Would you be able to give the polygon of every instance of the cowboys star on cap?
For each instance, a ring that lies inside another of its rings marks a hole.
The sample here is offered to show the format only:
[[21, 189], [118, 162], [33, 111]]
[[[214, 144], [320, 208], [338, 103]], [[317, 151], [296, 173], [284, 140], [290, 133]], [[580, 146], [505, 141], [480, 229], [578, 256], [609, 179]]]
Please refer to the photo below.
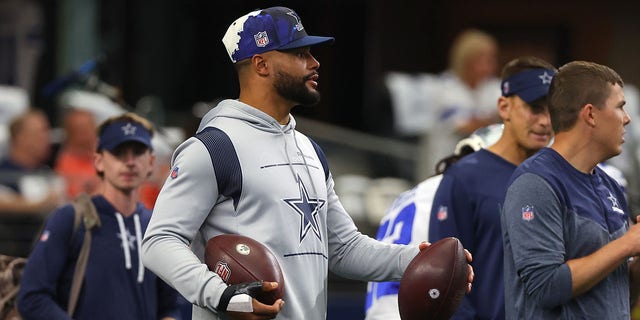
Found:
[[299, 18], [295, 12], [294, 11], [290, 11], [286, 14], [292, 16], [296, 21], [295, 27], [297, 31], [300, 31], [304, 29]]
[[542, 80], [542, 84], [550, 84], [553, 76], [549, 75], [546, 71], [541, 75], [538, 77]]
[[133, 126], [131, 123], [127, 123], [126, 125], [121, 127], [122, 130], [124, 135], [134, 135], [136, 131], [137, 127]]

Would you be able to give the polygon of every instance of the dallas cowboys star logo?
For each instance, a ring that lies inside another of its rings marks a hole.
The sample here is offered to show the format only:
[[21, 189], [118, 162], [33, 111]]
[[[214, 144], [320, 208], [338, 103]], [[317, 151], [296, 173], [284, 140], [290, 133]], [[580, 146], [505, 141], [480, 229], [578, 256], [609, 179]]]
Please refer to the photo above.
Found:
[[121, 127], [122, 130], [124, 135], [134, 135], [137, 129], [138, 128], [134, 126], [130, 123], [125, 124], [127, 125]]
[[295, 198], [283, 199], [286, 203], [300, 215], [300, 230], [299, 234], [301, 243], [311, 228], [317, 237], [317, 238], [321, 240], [320, 227], [319, 229], [318, 216], [319, 210], [324, 204], [326, 200], [318, 199], [310, 199], [306, 189], [300, 177], [298, 175], [297, 180], [300, 193], [300, 198]]
[[286, 13], [294, 18], [295, 18], [296, 22], [295, 27], [297, 31], [300, 31], [304, 29], [299, 18], [295, 13], [296, 12], [291, 11]]
[[545, 71], [544, 74], [537, 76], [542, 80], [542, 84], [551, 84], [551, 81], [553, 77], [550, 75]]
[[606, 198], [612, 202], [612, 210], [615, 212], [622, 214], [624, 214], [624, 212], [620, 207], [617, 199], [610, 191], [609, 193], [609, 197]]
[[[136, 246], [136, 239], [134, 235], [132, 235], [128, 229], [126, 229], [124, 234], [122, 233], [118, 233], [117, 236], [120, 240], [122, 240], [124, 236], [126, 242], [128, 243], [128, 246], [130, 250], [135, 250]], [[122, 248], [122, 243], [121, 246]]]

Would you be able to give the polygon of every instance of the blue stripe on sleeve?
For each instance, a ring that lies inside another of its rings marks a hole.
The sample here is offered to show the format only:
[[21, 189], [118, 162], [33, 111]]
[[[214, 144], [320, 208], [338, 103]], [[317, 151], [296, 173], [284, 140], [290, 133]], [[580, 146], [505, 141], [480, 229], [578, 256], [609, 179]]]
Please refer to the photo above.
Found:
[[215, 172], [219, 193], [233, 199], [234, 209], [237, 209], [238, 204], [242, 190], [242, 172], [236, 151], [228, 135], [220, 129], [212, 127], [208, 127], [195, 135], [206, 147], [209, 152]]

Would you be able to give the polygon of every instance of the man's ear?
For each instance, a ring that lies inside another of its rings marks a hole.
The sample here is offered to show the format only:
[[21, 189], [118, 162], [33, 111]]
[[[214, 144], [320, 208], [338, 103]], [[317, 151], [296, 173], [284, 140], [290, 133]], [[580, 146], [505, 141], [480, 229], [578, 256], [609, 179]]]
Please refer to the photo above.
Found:
[[267, 59], [264, 55], [260, 54], [255, 54], [257, 55], [252, 56], [251, 61], [252, 66], [255, 71], [261, 76], [267, 76], [269, 73]]
[[510, 116], [509, 114], [512, 102], [509, 97], [500, 96], [498, 99], [497, 107], [500, 118], [505, 122], [509, 121], [510, 120]]
[[580, 110], [579, 115], [580, 119], [585, 122], [585, 123], [591, 127], [594, 127], [596, 124], [596, 115], [597, 109], [594, 105], [590, 104], [587, 104]]
[[94, 168], [99, 172], [104, 172], [103, 161], [104, 156], [102, 152], [95, 152], [94, 155]]

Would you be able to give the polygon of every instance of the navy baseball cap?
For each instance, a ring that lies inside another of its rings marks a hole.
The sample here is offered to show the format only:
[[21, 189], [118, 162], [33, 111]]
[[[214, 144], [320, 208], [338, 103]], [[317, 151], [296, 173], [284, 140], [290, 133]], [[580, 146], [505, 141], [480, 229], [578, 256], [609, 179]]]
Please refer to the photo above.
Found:
[[514, 95], [518, 95], [522, 100], [529, 104], [542, 97], [547, 96], [552, 79], [555, 74], [555, 71], [541, 68], [536, 69], [530, 69], [513, 75], [502, 81], [501, 90], [502, 88], [502, 95], [506, 97]]
[[267, 51], [291, 49], [319, 44], [327, 42], [334, 41], [334, 37], [310, 36], [306, 33], [299, 16], [291, 9], [284, 7], [272, 7], [251, 12], [235, 20], [229, 27], [222, 40], [233, 63]]
[[116, 121], [107, 125], [102, 131], [99, 137], [97, 150], [106, 150], [111, 151], [123, 143], [128, 142], [138, 142], [143, 144], [152, 150], [151, 136], [151, 132], [138, 122], [125, 120], [121, 121]]

